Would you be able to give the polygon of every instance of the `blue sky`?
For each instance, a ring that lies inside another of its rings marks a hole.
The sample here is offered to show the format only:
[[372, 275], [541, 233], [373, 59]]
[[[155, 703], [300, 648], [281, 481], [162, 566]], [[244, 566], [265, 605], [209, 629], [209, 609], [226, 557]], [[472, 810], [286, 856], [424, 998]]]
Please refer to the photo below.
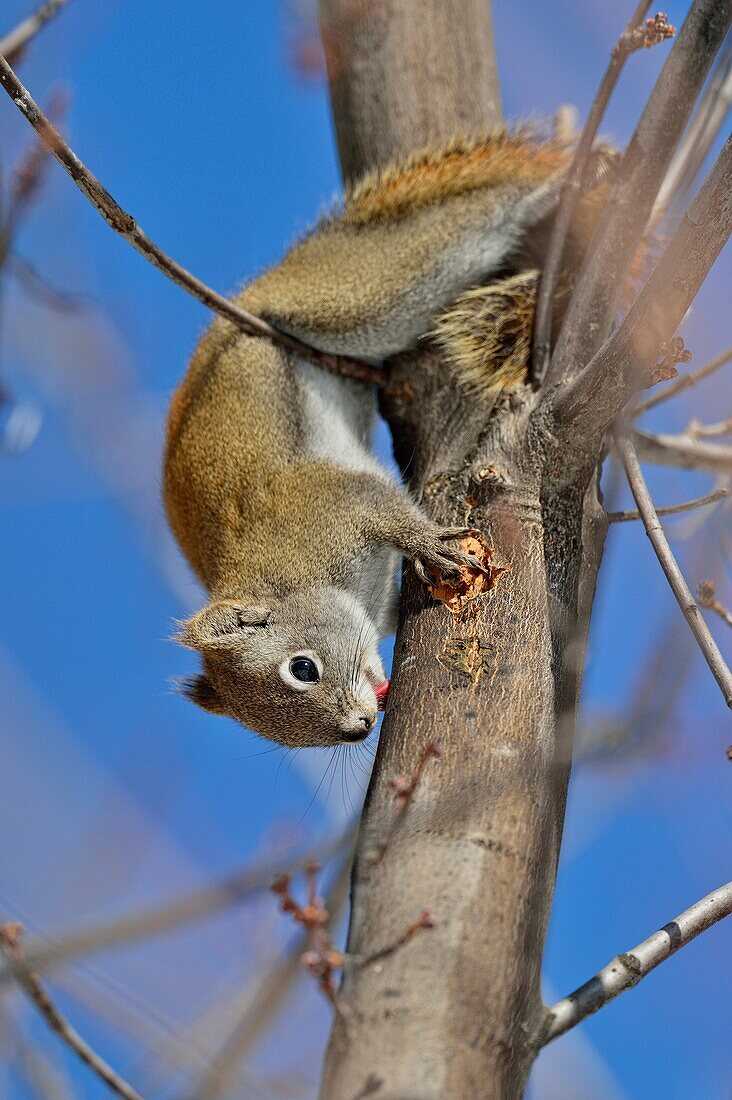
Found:
[[[360, 795], [356, 765], [312, 795], [328, 761], [316, 752], [286, 759], [231, 723], [204, 715], [176, 696], [169, 681], [193, 668], [191, 656], [168, 641], [175, 620], [197, 606], [199, 595], [165, 530], [159, 499], [159, 452], [165, 406], [207, 317], [204, 310], [156, 272], [108, 229], [55, 166], [44, 195], [18, 240], [18, 250], [64, 289], [84, 296], [85, 309], [74, 315], [51, 314], [6, 280], [0, 329], [0, 375], [23, 408], [41, 417], [39, 434], [27, 451], [0, 456], [0, 715], [5, 767], [0, 813], [0, 905], [44, 934], [128, 910], [212, 879], [270, 846], [338, 828]], [[45, 31], [21, 69], [23, 78], [40, 102], [59, 84], [73, 96], [66, 129], [78, 153], [157, 243], [211, 285], [229, 290], [278, 257], [339, 189], [325, 88], [293, 71], [286, 5], [270, 0], [245, 5], [72, 0], [67, 11]], [[688, 646], [679, 653], [680, 698], [664, 734], [575, 769], [570, 795], [566, 840], [547, 952], [545, 978], [558, 996], [730, 876], [730, 720], [698, 653]], [[150, 1096], [173, 1096], [185, 1072], [155, 1053], [139, 1058], [140, 1041], [181, 1052], [183, 1031], [208, 1005], [231, 997], [285, 941], [289, 930], [267, 898], [163, 941], [107, 953], [57, 973], [53, 989], [74, 1020]], [[626, 996], [547, 1052], [535, 1077], [534, 1100], [566, 1096], [569, 1081], [583, 1098], [726, 1098], [732, 1086], [728, 1055], [730, 928], [714, 929]], [[585, 112], [625, 13], [598, 0], [525, 6], [496, 0], [494, 12], [505, 113], [514, 120], [571, 102]], [[594, 625], [583, 709], [585, 717], [621, 715], [653, 646], [671, 661], [685, 629], [641, 530], [628, 523], [611, 530]], [[271, 1040], [263, 1044], [238, 1085], [249, 1095], [269, 1095], [261, 1076], [273, 1067], [296, 1074], [295, 1096], [311, 1096], [328, 1016], [315, 991], [303, 982]], [[730, 343], [728, 249], [684, 326], [698, 365]], [[711, 574], [729, 604], [730, 576], [718, 522], [695, 534], [687, 519], [668, 524], [692, 584]], [[606, 133], [625, 143], [667, 49], [663, 47], [634, 56], [607, 118]], [[685, 404], [674, 402], [648, 424], [678, 430], [694, 415], [711, 422], [729, 414], [730, 384], [719, 377]], [[71, 1083], [72, 1097], [104, 1094], [19, 1004], [19, 1022]], [[648, 478], [660, 502], [683, 500], [711, 487], [711, 478], [650, 470]], [[29, 130], [9, 100], [0, 101], [0, 146], [6, 170], [27, 144]], [[0, 1095], [19, 1100], [33, 1095], [8, 1048], [1, 1030]], [[12, 26], [28, 6], [13, 0], [3, 6], [2, 25]], [[198, 1070], [222, 1033], [201, 1037]], [[670, 21], [681, 22], [685, 5], [669, 4]]]

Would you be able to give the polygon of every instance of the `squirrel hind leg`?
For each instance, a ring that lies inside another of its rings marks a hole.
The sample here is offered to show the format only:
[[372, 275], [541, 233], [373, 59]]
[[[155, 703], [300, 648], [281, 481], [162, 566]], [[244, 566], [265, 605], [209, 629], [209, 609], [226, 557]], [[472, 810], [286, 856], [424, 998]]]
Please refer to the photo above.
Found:
[[525, 381], [530, 356], [533, 324], [539, 275], [538, 270], [529, 270], [464, 292], [440, 318], [430, 336], [441, 349], [460, 383], [477, 395], [495, 399], [502, 392], [511, 390]]

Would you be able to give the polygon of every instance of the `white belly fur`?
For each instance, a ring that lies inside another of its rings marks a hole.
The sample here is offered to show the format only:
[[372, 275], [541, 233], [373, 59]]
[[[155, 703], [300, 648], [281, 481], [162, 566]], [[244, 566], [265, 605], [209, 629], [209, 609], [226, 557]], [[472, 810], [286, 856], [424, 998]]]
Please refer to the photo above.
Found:
[[[371, 448], [371, 442], [376, 411], [376, 394], [362, 385], [330, 374], [321, 368], [300, 359], [297, 364], [300, 407], [308, 456], [331, 462], [343, 468], [375, 474], [393, 482], [392, 474], [379, 463]], [[394, 579], [399, 557], [395, 550], [383, 545], [376, 547], [363, 563], [352, 594], [372, 621], [380, 637], [394, 631], [397, 591]]]

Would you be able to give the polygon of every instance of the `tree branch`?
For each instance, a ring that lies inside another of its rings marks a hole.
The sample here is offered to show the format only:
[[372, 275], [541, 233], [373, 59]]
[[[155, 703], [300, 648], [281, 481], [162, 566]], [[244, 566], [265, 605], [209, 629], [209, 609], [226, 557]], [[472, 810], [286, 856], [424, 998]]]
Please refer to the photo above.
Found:
[[208, 308], [218, 313], [247, 334], [268, 339], [336, 374], [350, 377], [378, 386], [384, 386], [386, 379], [385, 372], [380, 367], [346, 357], [333, 355], [318, 350], [275, 328], [260, 318], [241, 308], [202, 282], [165, 253], [145, 234], [130, 214], [123, 210], [92, 173], [83, 164], [42, 112], [5, 59], [0, 56], [0, 83], [12, 100], [80, 190], [113, 229], [160, 271]]
[[656, 224], [666, 213], [675, 201], [687, 196], [724, 122], [732, 102], [732, 46], [728, 46], [718, 63], [684, 136], [674, 155], [654, 205], [651, 223]]
[[727, 474], [732, 473], [732, 447], [719, 444], [710, 444], [697, 441], [682, 433], [678, 435], [662, 434], [656, 435], [635, 430], [632, 434], [633, 443], [639, 457], [643, 460], [657, 465]]
[[648, 536], [670, 586], [708, 665], [720, 688], [728, 706], [732, 708], [732, 673], [726, 664], [709, 630], [673, 555], [647, 489], [637, 457], [625, 423], [619, 420], [614, 428], [614, 438], [634, 497]]
[[[654, 508], [657, 516], [673, 515], [691, 511], [703, 506], [708, 505], [732, 495], [732, 488], [720, 488], [704, 496], [685, 502], [674, 505], [658, 507]], [[642, 518], [640, 512], [635, 510], [608, 512], [608, 521], [612, 523], [632, 521]]]
[[24, 20], [13, 30], [0, 39], [0, 54], [9, 61], [15, 61], [29, 43], [45, 25], [64, 7], [68, 0], [46, 0], [35, 12]]
[[677, 395], [695, 386], [703, 380], [732, 361], [732, 347], [715, 358], [703, 367], [682, 376], [667, 386], [665, 386], [657, 393], [636, 405], [631, 412], [632, 419], [634, 420], [644, 413]]
[[600, 440], [632, 394], [649, 380], [641, 377], [642, 370], [657, 361], [661, 344], [671, 336], [684, 316], [732, 230], [732, 136], [727, 141], [706, 181], [694, 200], [648, 281], [623, 322], [594, 356], [582, 373], [559, 392], [554, 405], [554, 412], [561, 435], [571, 445], [583, 444], [590, 436]]
[[[295, 871], [316, 855], [324, 862], [343, 849], [350, 841], [350, 831], [316, 851], [276, 858], [234, 874], [211, 886], [189, 893], [162, 905], [156, 905], [127, 917], [75, 931], [57, 937], [54, 942], [37, 944], [32, 940], [26, 954], [30, 965], [35, 969], [43, 971], [59, 963], [88, 953], [122, 945], [144, 938], [159, 936], [179, 927], [205, 918], [236, 902], [241, 902], [255, 893], [267, 888], [276, 874], [289, 870]], [[9, 969], [0, 970], [0, 988], [11, 976]]]
[[[219, 1050], [191, 1092], [189, 1100], [217, 1100], [225, 1091], [235, 1067], [246, 1058], [276, 1016], [297, 978], [302, 972], [302, 957], [308, 945], [308, 933], [298, 934], [274, 966], [257, 977], [255, 985], [239, 1018], [228, 1033]], [[331, 926], [337, 921], [348, 899], [352, 854], [350, 850], [343, 862], [325, 903]], [[355, 828], [350, 834], [350, 840], [355, 839]]]
[[715, 423], [706, 424], [695, 418], [690, 421], [685, 430], [685, 434], [696, 440], [703, 439], [717, 438], [728, 435], [732, 432], [732, 416], [726, 419]]
[[732, 19], [732, 0], [695, 0], [660, 75], [624, 157], [619, 184], [614, 187], [601, 219], [575, 291], [572, 296], [554, 352], [548, 381], [554, 383], [571, 376], [589, 362], [606, 339], [635, 253], [645, 230], [653, 204], [698, 95]]
[[548, 1009], [548, 1023], [540, 1041], [542, 1047], [562, 1035], [626, 990], [633, 987], [657, 966], [709, 928], [732, 913], [732, 881], [703, 898], [630, 951], [617, 956], [594, 977], [567, 997], [557, 1002]]
[[610, 61], [590, 110], [564, 183], [558, 210], [554, 219], [539, 284], [535, 317], [532, 357], [534, 382], [541, 382], [547, 371], [550, 361], [554, 294], [568, 232], [581, 194], [584, 174], [600, 124], [605, 114], [608, 103], [628, 58], [639, 46], [634, 34], [650, 5], [650, 0], [641, 0], [626, 27], [611, 52]]
[[60, 1012], [43, 987], [38, 977], [27, 964], [20, 943], [20, 925], [7, 923], [0, 927], [0, 949], [7, 959], [13, 977], [44, 1018], [51, 1029], [115, 1094], [127, 1100], [143, 1100], [140, 1094], [129, 1085], [74, 1029]]
[[[485, 0], [443, 0], [436, 4], [423, 0], [417, 5], [399, 0], [319, 0], [319, 18], [332, 94], [331, 101], [342, 174], [346, 182], [389, 163], [407, 152], [428, 144], [443, 144], [460, 132], [477, 133], [501, 121], [500, 91], [495, 59], [490, 4]], [[363, 65], [363, 57], [378, 56], [380, 66], [390, 77], [373, 86], [370, 65]], [[413, 33], [412, 19], [416, 7], [421, 16], [418, 34]], [[436, 95], [440, 100], [439, 109], [432, 108]], [[460, 74], [453, 79], [445, 79], [445, 73]]]

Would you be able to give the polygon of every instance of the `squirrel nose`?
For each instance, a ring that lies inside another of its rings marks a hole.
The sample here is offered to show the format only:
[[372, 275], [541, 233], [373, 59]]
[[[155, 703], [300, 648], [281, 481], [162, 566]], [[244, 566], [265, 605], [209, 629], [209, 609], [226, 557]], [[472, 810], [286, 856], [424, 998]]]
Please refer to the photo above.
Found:
[[365, 715], [360, 715], [354, 719], [352, 728], [347, 731], [344, 736], [344, 740], [348, 742], [358, 742], [366, 738], [371, 731], [375, 723], [375, 719]]

